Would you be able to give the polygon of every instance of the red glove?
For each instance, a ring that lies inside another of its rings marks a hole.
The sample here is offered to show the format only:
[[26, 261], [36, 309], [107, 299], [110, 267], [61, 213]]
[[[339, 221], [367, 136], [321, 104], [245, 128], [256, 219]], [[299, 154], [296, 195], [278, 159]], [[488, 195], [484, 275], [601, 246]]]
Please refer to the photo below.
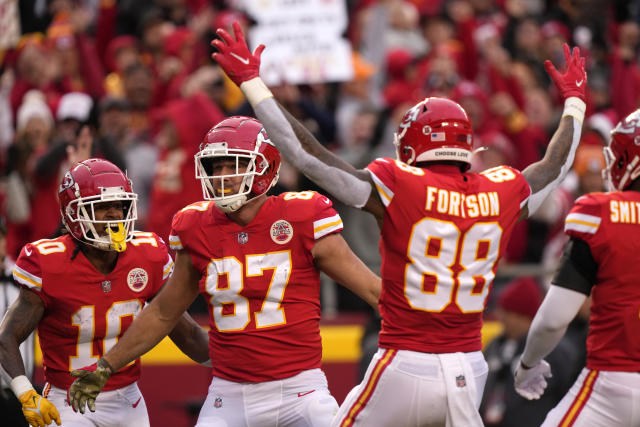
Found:
[[219, 29], [215, 32], [220, 36], [221, 40], [216, 39], [211, 43], [219, 52], [212, 55], [213, 59], [217, 61], [231, 80], [239, 86], [244, 82], [259, 76], [260, 60], [261, 54], [265, 47], [263, 44], [259, 45], [252, 54], [249, 50], [239, 23], [234, 21], [233, 26], [235, 36], [235, 40], [228, 32], [223, 29]]
[[572, 56], [569, 47], [566, 43], [563, 45], [566, 68], [564, 74], [560, 74], [549, 59], [544, 62], [545, 69], [560, 92], [562, 99], [564, 100], [570, 97], [576, 97], [586, 102], [586, 86], [587, 76], [585, 70], [585, 58], [580, 56], [580, 51], [578, 47], [573, 47], [573, 54]]

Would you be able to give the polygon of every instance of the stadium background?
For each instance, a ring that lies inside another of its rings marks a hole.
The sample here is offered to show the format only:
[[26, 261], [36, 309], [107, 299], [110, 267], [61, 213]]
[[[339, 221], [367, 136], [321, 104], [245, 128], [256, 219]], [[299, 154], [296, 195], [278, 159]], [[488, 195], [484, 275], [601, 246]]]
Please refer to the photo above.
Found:
[[[207, 129], [226, 116], [253, 113], [238, 91], [209, 58], [214, 30], [238, 19], [253, 36], [273, 37], [314, 28], [307, 19], [315, 13], [318, 31], [301, 38], [311, 54], [297, 64], [298, 74], [277, 67], [281, 55], [267, 60], [274, 95], [329, 148], [360, 168], [378, 156], [393, 156], [392, 136], [405, 109], [427, 95], [446, 96], [462, 104], [472, 118], [475, 145], [489, 148], [474, 158], [474, 171], [505, 163], [521, 169], [540, 158], [561, 114], [563, 104], [541, 65], [546, 58], [562, 68], [562, 43], [578, 45], [587, 59], [588, 85], [585, 127], [572, 173], [534, 217], [518, 225], [500, 268], [486, 309], [485, 342], [511, 327], [512, 316], [530, 317], [545, 290], [566, 238], [562, 232], [563, 220], [574, 199], [585, 192], [603, 190], [601, 147], [615, 123], [640, 105], [640, 2], [627, 0], [235, 0], [0, 0], [0, 216], [7, 224], [7, 261], [14, 260], [24, 243], [53, 236], [60, 231], [56, 192], [62, 171], [67, 169], [66, 152], [80, 126], [88, 122], [94, 132], [94, 155], [106, 158], [128, 171], [140, 196], [138, 229], [156, 232], [166, 238], [172, 212], [201, 197], [191, 159]], [[324, 365], [332, 392], [340, 402], [360, 376], [360, 356], [369, 357], [378, 320], [363, 302], [324, 277], [322, 290]], [[166, 340], [143, 358], [141, 385], [154, 426], [191, 426], [209, 382], [209, 371], [189, 362]], [[379, 271], [377, 224], [368, 215], [336, 203], [345, 224], [344, 238], [371, 269]], [[275, 192], [319, 189], [285, 163]], [[276, 13], [271, 21], [243, 12], [259, 5], [271, 6]], [[327, 6], [343, 8], [344, 20], [319, 23]], [[201, 298], [189, 310], [204, 325], [208, 324]], [[526, 302], [506, 291], [512, 285], [532, 292]], [[577, 322], [575, 346], [578, 352], [586, 324]], [[265, 54], [284, 40], [271, 38]], [[34, 383], [42, 385], [42, 368], [38, 368]], [[349, 40], [347, 56], [337, 39]], [[330, 73], [343, 73], [341, 79], [326, 81]], [[304, 20], [295, 19], [293, 12], [306, 13]], [[321, 60], [331, 52], [336, 61]], [[325, 68], [337, 62], [337, 70]]]

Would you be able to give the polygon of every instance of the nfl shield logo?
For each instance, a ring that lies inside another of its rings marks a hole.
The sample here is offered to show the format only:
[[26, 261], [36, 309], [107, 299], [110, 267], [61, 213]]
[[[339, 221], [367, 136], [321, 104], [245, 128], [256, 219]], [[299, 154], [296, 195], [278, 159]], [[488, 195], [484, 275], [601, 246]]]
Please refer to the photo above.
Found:
[[246, 244], [248, 240], [248, 234], [244, 232], [240, 232], [242, 233], [239, 233], [237, 238], [239, 244]]
[[460, 388], [465, 387], [466, 385], [466, 380], [464, 375], [458, 375], [460, 376], [456, 376], [456, 386]]
[[214, 407], [217, 408], [221, 408], [222, 406], [222, 398], [220, 397], [216, 397], [214, 403]]
[[103, 281], [102, 283], [101, 281], [101, 286], [104, 293], [109, 293], [111, 290], [111, 282], [109, 281]]

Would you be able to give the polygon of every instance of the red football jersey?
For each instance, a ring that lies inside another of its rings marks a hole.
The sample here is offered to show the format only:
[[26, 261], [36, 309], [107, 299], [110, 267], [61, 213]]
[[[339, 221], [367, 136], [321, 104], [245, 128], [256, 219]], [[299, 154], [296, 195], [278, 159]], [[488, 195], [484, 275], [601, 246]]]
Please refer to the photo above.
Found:
[[506, 248], [511, 232], [530, 193], [530, 187], [519, 171], [506, 166], [496, 167], [480, 173], [461, 173], [456, 166], [434, 165], [427, 169], [412, 167], [392, 159], [376, 159], [368, 167], [378, 193], [386, 209], [381, 232], [380, 249], [382, 261], [381, 275], [383, 280], [380, 307], [382, 326], [379, 342], [380, 347], [432, 353], [467, 352], [481, 350], [482, 315], [499, 260]]
[[[163, 241], [153, 233], [135, 232], [134, 237], [128, 244], [125, 252], [119, 254], [115, 269], [107, 275], [98, 272], [81, 251], [72, 259], [76, 244], [72, 236], [66, 235], [52, 240], [44, 239], [27, 244], [23, 247], [13, 272], [14, 279], [21, 285], [33, 291], [41, 297], [46, 308], [37, 328], [43, 356], [45, 380], [58, 388], [68, 389], [74, 379], [68, 372], [93, 364], [115, 344], [142, 309], [146, 301], [155, 295], [173, 271], [173, 262]], [[103, 390], [112, 390], [128, 385], [138, 379], [140, 371], [139, 359], [112, 375]]]
[[200, 292], [208, 302], [210, 318], [210, 354], [215, 376], [238, 382], [262, 382], [290, 377], [304, 370], [320, 367], [322, 351], [319, 330], [320, 306], [319, 298], [320, 280], [311, 252], [316, 240], [342, 230], [342, 220], [333, 208], [330, 200], [314, 192], [306, 191], [269, 197], [253, 220], [244, 227], [232, 221], [211, 202], [201, 202], [187, 206], [174, 217], [170, 239], [171, 249], [187, 251], [196, 269], [201, 272]]
[[587, 194], [578, 199], [565, 221], [565, 231], [569, 236], [580, 239], [587, 243], [592, 255], [598, 266], [596, 281], [591, 291], [592, 300], [590, 320], [587, 341], [587, 367], [591, 369], [640, 372], [640, 342], [637, 335], [640, 330], [640, 287], [638, 283], [638, 275], [639, 271], [637, 258], [640, 253], [640, 193], [631, 191]]

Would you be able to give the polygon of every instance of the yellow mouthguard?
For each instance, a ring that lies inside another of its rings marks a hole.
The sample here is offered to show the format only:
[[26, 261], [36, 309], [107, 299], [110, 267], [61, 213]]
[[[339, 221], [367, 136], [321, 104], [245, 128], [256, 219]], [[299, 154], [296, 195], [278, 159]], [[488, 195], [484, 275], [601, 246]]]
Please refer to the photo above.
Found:
[[111, 246], [115, 251], [120, 252], [124, 252], [126, 249], [126, 241], [125, 243], [126, 235], [126, 231], [124, 228], [123, 223], [118, 223], [118, 231], [112, 231], [111, 227], [107, 227], [107, 229], [111, 239]]

